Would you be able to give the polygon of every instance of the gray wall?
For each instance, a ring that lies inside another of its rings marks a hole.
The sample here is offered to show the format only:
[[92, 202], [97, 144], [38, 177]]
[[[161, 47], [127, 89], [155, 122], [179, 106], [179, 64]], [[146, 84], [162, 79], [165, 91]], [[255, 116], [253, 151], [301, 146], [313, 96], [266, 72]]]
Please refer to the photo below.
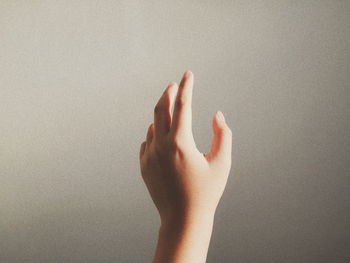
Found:
[[218, 209], [207, 262], [350, 262], [350, 217], [349, 212], [350, 134], [350, 1], [129, 1], [3, 1], [0, 6], [0, 262], [150, 262], [154, 251], [160, 219], [140, 175], [138, 159], [139, 147], [153, 118], [153, 107], [169, 81], [179, 81], [183, 72], [188, 69], [193, 71], [195, 79], [193, 102], [193, 129], [198, 148], [208, 152], [212, 135], [211, 119], [217, 110], [223, 111], [234, 134], [233, 165], [227, 187]]

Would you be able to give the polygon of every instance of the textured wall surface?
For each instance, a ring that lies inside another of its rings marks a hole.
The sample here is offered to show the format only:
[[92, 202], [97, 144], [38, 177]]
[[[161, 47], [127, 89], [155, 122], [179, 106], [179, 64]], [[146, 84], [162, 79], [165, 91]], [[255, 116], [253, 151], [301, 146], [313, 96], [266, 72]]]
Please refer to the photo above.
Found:
[[197, 145], [201, 151], [208, 152], [212, 136], [211, 119], [217, 110], [222, 110], [234, 133], [233, 162], [230, 179], [217, 211], [207, 262], [263, 263], [328, 262], [350, 262], [350, 137], [350, 1], [332, 0], [290, 1], [169, 1], [18, 1], [2, 0], [0, 4], [0, 262], [20, 263], [57, 262], [151, 262], [158, 233], [159, 217], [140, 175], [138, 159], [139, 146], [145, 138], [147, 126], [153, 121], [153, 107], [169, 81], [179, 81], [184, 71], [190, 69], [194, 74], [193, 115], [193, 130]]

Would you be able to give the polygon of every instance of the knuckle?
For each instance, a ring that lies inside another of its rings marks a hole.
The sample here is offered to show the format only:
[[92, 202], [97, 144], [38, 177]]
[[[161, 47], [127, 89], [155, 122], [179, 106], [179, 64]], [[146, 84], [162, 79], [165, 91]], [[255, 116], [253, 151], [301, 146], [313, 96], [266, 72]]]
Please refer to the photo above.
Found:
[[148, 166], [148, 158], [146, 157], [141, 160], [140, 161], [140, 169], [143, 175], [146, 171]]
[[163, 141], [157, 141], [154, 146], [154, 152], [155, 154], [158, 158], [164, 156], [164, 155], [166, 151], [166, 143], [165, 145]]
[[227, 125], [225, 128], [225, 132], [226, 132], [228, 136], [232, 137], [232, 131]]
[[140, 151], [140, 154], [144, 152], [146, 145], [146, 141], [145, 141], [141, 143], [139, 153]]
[[183, 152], [184, 146], [183, 142], [179, 138], [175, 136], [170, 139], [170, 149], [174, 152]]
[[222, 127], [219, 131], [222, 135], [228, 136], [232, 136], [232, 132], [230, 128], [227, 126]]
[[172, 149], [176, 149], [177, 148], [179, 143], [177, 138], [175, 137], [171, 137], [169, 141], [170, 146]]
[[163, 149], [163, 147], [160, 143], [156, 143], [154, 146], [155, 153], [159, 153], [157, 154], [162, 153]]
[[181, 97], [178, 97], [175, 103], [176, 107], [181, 108], [186, 104], [186, 100], [184, 96], [179, 96]]

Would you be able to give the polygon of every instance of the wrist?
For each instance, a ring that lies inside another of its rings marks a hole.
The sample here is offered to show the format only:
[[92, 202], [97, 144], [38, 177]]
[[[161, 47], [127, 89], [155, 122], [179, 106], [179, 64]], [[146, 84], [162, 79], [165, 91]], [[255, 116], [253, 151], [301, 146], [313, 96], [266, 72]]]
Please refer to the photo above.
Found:
[[187, 229], [195, 227], [196, 228], [209, 228], [213, 226], [214, 220], [215, 212], [208, 211], [202, 212], [198, 212], [190, 211], [192, 212], [181, 213], [173, 215], [169, 215], [165, 217], [161, 218], [161, 230], [168, 232], [174, 232], [183, 231]]
[[181, 262], [185, 263], [194, 262], [205, 262], [212, 232], [214, 220], [214, 213], [194, 213], [190, 214], [183, 214], [180, 216], [163, 219], [160, 227], [156, 253], [154, 262]]

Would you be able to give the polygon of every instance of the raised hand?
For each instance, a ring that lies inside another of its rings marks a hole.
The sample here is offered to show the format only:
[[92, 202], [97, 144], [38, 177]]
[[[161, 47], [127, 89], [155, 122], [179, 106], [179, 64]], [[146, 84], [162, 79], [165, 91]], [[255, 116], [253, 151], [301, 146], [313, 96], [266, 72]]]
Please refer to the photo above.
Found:
[[[160, 237], [162, 245], [159, 240], [154, 262], [205, 262], [206, 252], [208, 248], [214, 215], [219, 201], [225, 188], [231, 166], [232, 133], [225, 120], [223, 115], [219, 110], [213, 118], [212, 125], [214, 134], [210, 152], [206, 154], [201, 153], [197, 148], [192, 134], [192, 93], [194, 80], [192, 71], [186, 71], [179, 85], [174, 82], [170, 83], [161, 96], [154, 109], [154, 122], [149, 126], [146, 137], [146, 141], [142, 142], [139, 156], [142, 176], [153, 201], [159, 212], [161, 221]], [[201, 238], [195, 247], [187, 248], [185, 244]], [[194, 230], [203, 232], [196, 236]], [[206, 235], [203, 227], [208, 229]], [[166, 234], [170, 237], [164, 240]]]

